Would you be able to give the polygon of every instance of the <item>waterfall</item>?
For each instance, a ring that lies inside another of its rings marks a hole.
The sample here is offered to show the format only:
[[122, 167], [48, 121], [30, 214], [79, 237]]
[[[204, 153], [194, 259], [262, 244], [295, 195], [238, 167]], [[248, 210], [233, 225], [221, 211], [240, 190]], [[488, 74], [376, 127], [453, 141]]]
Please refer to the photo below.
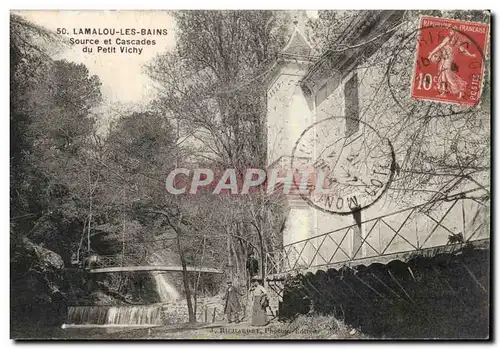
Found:
[[[170, 282], [166, 274], [163, 272], [154, 271], [150, 273], [155, 281], [157, 294], [159, 295], [161, 302], [165, 303], [168, 302], [175, 301], [181, 298], [181, 296], [174, 286]], [[150, 263], [153, 265], [161, 265], [170, 264], [165, 256], [161, 256], [158, 252], [154, 252], [150, 259]]]
[[77, 306], [68, 308], [67, 325], [120, 325], [124, 326], [145, 325], [162, 325], [161, 313], [162, 311], [161, 305], [148, 305], [146, 306]]
[[161, 307], [155, 306], [134, 306], [130, 307], [113, 307], [109, 309], [107, 316], [107, 323], [116, 324], [161, 324], [161, 318], [160, 314], [161, 310]]
[[152, 272], [152, 274], [156, 284], [156, 289], [162, 303], [179, 300], [180, 296], [179, 292], [175, 288], [175, 287], [171, 285], [167, 278], [165, 274], [160, 272]]

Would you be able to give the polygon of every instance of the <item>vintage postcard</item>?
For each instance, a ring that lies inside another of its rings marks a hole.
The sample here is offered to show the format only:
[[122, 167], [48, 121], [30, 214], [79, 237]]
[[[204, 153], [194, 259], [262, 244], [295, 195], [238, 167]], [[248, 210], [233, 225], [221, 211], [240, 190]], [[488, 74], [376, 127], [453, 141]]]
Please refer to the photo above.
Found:
[[10, 319], [12, 339], [107, 339], [272, 340], [490, 339], [490, 274], [491, 127], [490, 12], [486, 10], [196, 10], [184, 11], [58, 10], [10, 11]]

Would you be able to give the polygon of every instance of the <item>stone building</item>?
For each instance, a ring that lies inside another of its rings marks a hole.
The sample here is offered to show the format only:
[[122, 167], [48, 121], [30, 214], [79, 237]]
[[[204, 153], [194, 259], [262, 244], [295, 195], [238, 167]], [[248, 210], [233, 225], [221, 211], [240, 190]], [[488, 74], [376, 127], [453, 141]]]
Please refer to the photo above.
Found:
[[[383, 98], [390, 98], [386, 92], [377, 90], [386, 77], [386, 66], [366, 63], [390, 42], [395, 28], [401, 20], [404, 11], [361, 11], [332, 47], [338, 48], [316, 56], [304, 33], [304, 16], [299, 14], [291, 37], [274, 65], [268, 89], [267, 132], [267, 160], [269, 167], [295, 170], [299, 165], [318, 169], [322, 151], [328, 149], [319, 145], [323, 142], [334, 144], [336, 136], [343, 139], [344, 148], [353, 156], [364, 157], [363, 171], [365, 182], [375, 183], [374, 190], [379, 190], [373, 198], [352, 186], [344, 196], [339, 189], [339, 196], [319, 204], [296, 196], [289, 196], [290, 209], [283, 239], [285, 258], [279, 270], [312, 269], [334, 264], [355, 263], [369, 258], [379, 260], [403, 253], [446, 245], [450, 241], [483, 239], [489, 237], [488, 222], [489, 207], [477, 198], [487, 193], [488, 173], [472, 179], [467, 178], [445, 194], [451, 199], [435, 204], [422, 205], [440, 197], [435, 183], [422, 184], [405, 193], [404, 200], [396, 199], [397, 184], [402, 175], [398, 170], [404, 159], [404, 149], [408, 139], [391, 139], [388, 130], [393, 121], [401, 117]], [[370, 143], [386, 161], [385, 170], [392, 173], [386, 177], [371, 177], [369, 173], [377, 173], [377, 160], [370, 160], [367, 151], [360, 150], [359, 139], [364, 139], [365, 144]], [[473, 199], [453, 200], [458, 192], [474, 193]], [[367, 208], [358, 211], [356, 205], [349, 205], [354, 200], [365, 201], [357, 204]], [[349, 181], [359, 181], [344, 167], [343, 174], [350, 176]], [[436, 131], [436, 140], [445, 130], [446, 124]], [[332, 151], [332, 157], [345, 162], [345, 158]], [[346, 145], [351, 138], [354, 145]], [[391, 154], [391, 147], [397, 150]], [[305, 145], [308, 149], [300, 149]]]

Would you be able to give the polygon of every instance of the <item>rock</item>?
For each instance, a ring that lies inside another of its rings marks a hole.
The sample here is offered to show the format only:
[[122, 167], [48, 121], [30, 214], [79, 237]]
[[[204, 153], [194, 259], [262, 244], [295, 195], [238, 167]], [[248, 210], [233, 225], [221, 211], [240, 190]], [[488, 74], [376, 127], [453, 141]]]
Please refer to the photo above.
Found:
[[40, 246], [36, 246], [35, 248], [35, 252], [39, 260], [39, 261], [45, 269], [49, 268], [53, 268], [57, 270], [60, 270], [64, 268], [64, 262], [61, 256], [58, 254], [52, 251]]
[[49, 269], [53, 269], [60, 270], [64, 268], [64, 261], [60, 255], [42, 246], [32, 243], [28, 238], [24, 237], [22, 241], [25, 249], [36, 257], [36, 264], [43, 270]]

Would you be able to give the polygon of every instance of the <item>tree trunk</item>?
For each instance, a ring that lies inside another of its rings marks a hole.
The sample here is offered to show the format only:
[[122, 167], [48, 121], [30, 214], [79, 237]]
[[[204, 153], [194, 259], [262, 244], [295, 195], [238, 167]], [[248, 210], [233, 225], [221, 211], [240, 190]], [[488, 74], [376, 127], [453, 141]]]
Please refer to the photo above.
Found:
[[234, 240], [232, 240], [231, 243], [231, 248], [233, 252], [235, 261], [235, 267], [236, 275], [241, 275], [240, 264], [239, 255], [236, 249], [236, 247], [234, 243]]
[[[198, 293], [199, 283], [201, 275], [201, 271], [199, 272], [198, 273], [197, 278], [195, 282], [194, 291], [194, 313], [196, 317], [197, 311], [197, 307], [198, 299], [197, 301]], [[202, 250], [202, 254], [201, 258], [200, 267], [204, 266], [203, 265], [205, 250], [206, 237], [204, 235], [203, 239]]]
[[259, 237], [260, 257], [261, 275], [263, 283], [265, 279], [265, 267], [264, 263], [265, 257], [264, 248], [263, 237], [261, 232], [260, 229], [257, 229], [258, 237]]
[[228, 259], [228, 266], [232, 271], [232, 266], [231, 251], [231, 247], [230, 249], [231, 243], [230, 236], [228, 233], [226, 243], [226, 251]]
[[164, 211], [151, 210], [150, 212], [163, 215], [167, 220], [169, 226], [175, 231], [177, 236], [176, 240], [182, 267], [183, 282], [185, 291], [188, 310], [189, 322], [194, 323], [196, 322], [196, 318], [193, 310], [193, 306], [191, 296], [188, 273], [187, 269], [187, 265], [184, 253], [181, 242], [182, 231], [181, 229], [182, 215], [181, 211], [178, 215], [177, 223], [174, 224], [171, 220], [168, 212]]
[[185, 259], [184, 252], [182, 248], [179, 234], [177, 232], [177, 242], [182, 269], [183, 278], [183, 282], [185, 290], [187, 305], [188, 309], [189, 323], [195, 323], [196, 319], [194, 314], [189, 283], [186, 260]]

